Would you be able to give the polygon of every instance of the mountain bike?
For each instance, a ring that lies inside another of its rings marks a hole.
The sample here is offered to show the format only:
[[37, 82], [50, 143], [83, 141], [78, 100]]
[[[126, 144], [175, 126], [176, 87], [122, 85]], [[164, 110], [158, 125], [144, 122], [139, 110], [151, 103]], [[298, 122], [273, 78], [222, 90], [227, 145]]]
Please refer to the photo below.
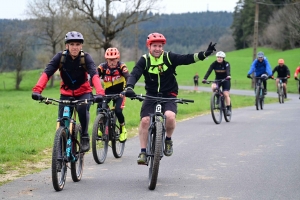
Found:
[[67, 168], [70, 168], [72, 180], [75, 182], [81, 181], [83, 170], [84, 152], [81, 152], [81, 131], [82, 133], [81, 125], [76, 123], [76, 114], [77, 116], [76, 106], [83, 104], [88, 104], [94, 101], [93, 99], [89, 99], [75, 100], [73, 97], [68, 100], [60, 100], [46, 97], [42, 97], [40, 103], [50, 104], [55, 105], [64, 105], [63, 117], [58, 119], [57, 120], [57, 127], [53, 145], [51, 170], [52, 174], [52, 180], [53, 186], [56, 191], [60, 191], [63, 190], [66, 180]]
[[287, 77], [278, 77], [273, 79], [274, 80], [279, 79], [279, 81], [277, 85], [277, 90], [279, 103], [284, 103], [285, 95], [283, 87], [283, 82], [281, 81], [287, 79]]
[[115, 158], [121, 158], [123, 154], [125, 146], [125, 142], [119, 142], [120, 131], [120, 127], [116, 123], [117, 119], [115, 113], [115, 102], [113, 101], [113, 106], [111, 109], [109, 106], [109, 102], [120, 97], [120, 94], [115, 94], [111, 95], [105, 95], [102, 102], [101, 106], [98, 106], [97, 111], [97, 116], [94, 122], [92, 134], [92, 149], [93, 157], [96, 163], [100, 164], [104, 163], [107, 156], [108, 147], [110, 142], [112, 149], [113, 154]]
[[231, 121], [232, 111], [232, 105], [230, 102], [230, 110], [229, 108], [230, 113], [228, 116], [227, 111], [228, 113], [227, 107], [225, 104], [225, 98], [222, 90], [219, 86], [221, 82], [228, 81], [225, 79], [220, 79], [218, 80], [206, 81], [206, 84], [215, 83], [216, 85], [216, 87], [213, 93], [212, 92], [210, 103], [211, 113], [213, 120], [216, 124], [220, 124], [222, 120], [222, 112], [224, 116], [226, 122], [230, 122]]
[[[263, 77], [255, 77], [256, 81], [255, 80], [256, 84], [254, 91], [255, 93], [255, 102], [256, 110], [260, 110], [259, 109], [263, 110], [264, 104], [264, 100], [265, 96], [264, 92], [264, 88], [262, 84], [262, 81], [266, 79]], [[254, 78], [250, 76], [250, 79], [252, 79]]]
[[160, 160], [161, 160], [163, 156], [163, 152], [165, 148], [166, 121], [166, 117], [163, 113], [163, 104], [171, 101], [175, 103], [187, 104], [189, 102], [193, 104], [194, 100], [183, 99], [173, 98], [164, 98], [159, 95], [157, 97], [146, 95], [138, 95], [135, 97], [131, 97], [131, 99], [136, 99], [142, 101], [147, 100], [155, 102], [155, 113], [149, 113], [150, 121], [148, 132], [148, 138], [146, 150], [146, 154], [147, 158], [146, 165], [149, 166], [148, 183], [148, 187], [150, 190], [154, 190], [156, 186], [158, 176]]

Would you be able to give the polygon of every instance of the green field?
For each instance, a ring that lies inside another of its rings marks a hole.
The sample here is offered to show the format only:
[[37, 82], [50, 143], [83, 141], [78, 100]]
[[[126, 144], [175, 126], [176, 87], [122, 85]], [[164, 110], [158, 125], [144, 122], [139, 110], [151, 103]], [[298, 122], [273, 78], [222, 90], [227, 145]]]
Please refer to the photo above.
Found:
[[[57, 115], [57, 106], [41, 104], [31, 99], [31, 90], [37, 81], [42, 70], [25, 71], [20, 91], [14, 91], [14, 73], [4, 73], [0, 74], [0, 78], [2, 85], [0, 88], [0, 125], [1, 129], [0, 140], [0, 173], [5, 177], [13, 171], [19, 176], [50, 167], [50, 162], [51, 150], [55, 132]], [[227, 60], [231, 63], [232, 79], [232, 88], [241, 89], [251, 89], [250, 84], [250, 80], [246, 78], [247, 73], [250, 67], [252, 50], [248, 49], [246, 50], [237, 51], [227, 53]], [[196, 101], [187, 105], [178, 104], [178, 114], [177, 119], [180, 120], [209, 112], [209, 103], [211, 93], [205, 92], [186, 91], [180, 90], [179, 95], [180, 98], [192, 99]], [[180, 66], [177, 70], [179, 85], [193, 85], [192, 78], [196, 71], [202, 77], [215, 57], [211, 56], [209, 59], [189, 66]], [[139, 123], [139, 113], [142, 102], [127, 99], [124, 111], [129, 137], [133, 137], [137, 135], [137, 127]], [[258, 49], [264, 51], [266, 55], [269, 59], [273, 67], [279, 58], [284, 58], [292, 73], [298, 65], [297, 56], [299, 49], [282, 52], [265, 49]], [[232, 99], [233, 109], [246, 106], [253, 106], [254, 97], [250, 96], [231, 95]], [[45, 89], [43, 96], [59, 98], [59, 82], [56, 80], [54, 88]], [[92, 125], [95, 118], [96, 107], [94, 104], [91, 108], [91, 115], [89, 127], [89, 133], [91, 134]], [[289, 92], [297, 93], [296, 81], [291, 80], [289, 86]], [[266, 97], [266, 103], [277, 102], [277, 98], [270, 98]], [[136, 86], [135, 91], [138, 93], [144, 93], [144, 89]], [[0, 184], [12, 179], [11, 177], [4, 179], [0, 179]], [[269, 84], [269, 90], [275, 90], [275, 84]], [[128, 66], [131, 70], [134, 63], [128, 62]], [[215, 75], [211, 75], [209, 79], [213, 79]], [[233, 121], [234, 119], [234, 109], [233, 111]]]

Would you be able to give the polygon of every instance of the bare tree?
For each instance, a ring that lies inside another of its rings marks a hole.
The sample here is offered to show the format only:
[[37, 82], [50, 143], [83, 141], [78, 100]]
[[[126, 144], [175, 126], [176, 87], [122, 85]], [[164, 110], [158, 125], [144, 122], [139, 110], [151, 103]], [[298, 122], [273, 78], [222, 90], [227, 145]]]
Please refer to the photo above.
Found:
[[[34, 29], [33, 32], [34, 36], [42, 42], [39, 44], [48, 47], [50, 53], [52, 54], [48, 57], [53, 57], [57, 51], [57, 46], [63, 41], [65, 34], [69, 31], [70, 17], [70, 13], [67, 8], [65, 0], [32, 0], [28, 3], [27, 14], [35, 19], [32, 20]], [[54, 77], [52, 77], [50, 87], [53, 87], [54, 81]]]
[[137, 23], [149, 20], [154, 16], [148, 14], [151, 10], [155, 10], [155, 5], [158, 0], [104, 0], [106, 5], [95, 5], [95, 0], [66, 0], [71, 8], [76, 10], [83, 14], [88, 23], [90, 32], [89, 39], [90, 37], [89, 44], [95, 49], [99, 49], [103, 48], [105, 52], [105, 50], [111, 46], [113, 39], [126, 28]]

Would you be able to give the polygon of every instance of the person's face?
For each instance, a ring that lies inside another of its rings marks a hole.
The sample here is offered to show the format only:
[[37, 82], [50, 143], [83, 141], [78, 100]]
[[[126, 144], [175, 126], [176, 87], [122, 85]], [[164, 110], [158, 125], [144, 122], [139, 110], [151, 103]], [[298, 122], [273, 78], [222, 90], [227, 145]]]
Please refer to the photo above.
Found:
[[156, 58], [160, 57], [163, 51], [163, 45], [164, 47], [163, 43], [159, 42], [156, 42], [152, 43], [149, 47], [148, 45], [148, 49], [150, 53], [150, 54]]
[[282, 67], [283, 65], [283, 63], [279, 63], [279, 66]]
[[262, 57], [258, 57], [258, 61], [261, 62], [262, 62], [264, 58]]
[[68, 49], [71, 56], [74, 58], [78, 56], [80, 51], [81, 51], [82, 47], [82, 43], [78, 42], [71, 42], [66, 44], [66, 49]]
[[117, 64], [119, 60], [118, 58], [110, 58], [112, 59], [107, 59], [108, 66], [111, 68], [116, 68], [117, 66]]
[[223, 57], [217, 57], [217, 61], [218, 63], [222, 63], [224, 59]]

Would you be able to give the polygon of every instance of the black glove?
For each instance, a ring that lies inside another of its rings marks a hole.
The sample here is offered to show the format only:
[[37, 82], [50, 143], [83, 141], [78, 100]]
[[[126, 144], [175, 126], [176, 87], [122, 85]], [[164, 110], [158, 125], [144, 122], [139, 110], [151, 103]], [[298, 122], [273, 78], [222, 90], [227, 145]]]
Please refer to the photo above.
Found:
[[97, 94], [93, 96], [94, 98], [94, 102], [97, 103], [101, 103], [103, 99], [103, 95]]
[[208, 80], [204, 79], [203, 78], [202, 83], [206, 83], [207, 81]]
[[42, 100], [42, 95], [40, 93], [34, 92], [32, 94], [32, 99], [35, 100]]
[[136, 94], [131, 87], [126, 87], [124, 91], [126, 97], [136, 97]]
[[228, 80], [231, 80], [231, 76], [228, 76], [224, 79]]
[[251, 75], [249, 74], [247, 74], [247, 78], [251, 78]]
[[295, 80], [298, 80], [297, 76], [296, 78], [295, 76]]
[[216, 51], [215, 47], [216, 43], [212, 44], [212, 43], [211, 41], [207, 49], [204, 54], [205, 56], [206, 57], [213, 53], [213, 51]]

